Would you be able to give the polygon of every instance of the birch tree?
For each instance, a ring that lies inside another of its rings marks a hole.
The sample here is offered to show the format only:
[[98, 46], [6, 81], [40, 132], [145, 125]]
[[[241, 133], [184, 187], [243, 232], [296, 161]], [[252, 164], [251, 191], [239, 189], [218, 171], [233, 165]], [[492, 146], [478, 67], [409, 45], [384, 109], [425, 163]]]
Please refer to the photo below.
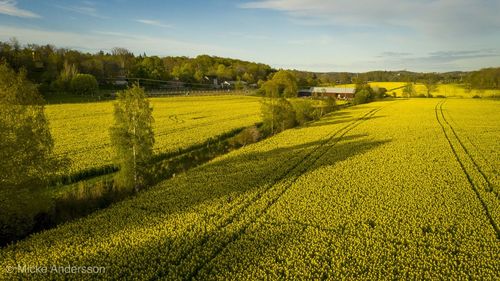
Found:
[[148, 183], [148, 168], [150, 160], [153, 155], [154, 136], [152, 126], [154, 120], [152, 116], [152, 109], [147, 99], [144, 90], [137, 85], [135, 85], [130, 88], [119, 93], [115, 105], [114, 114], [115, 124], [110, 130], [111, 141], [114, 148], [114, 163], [120, 168], [114, 180], [119, 187], [132, 189], [136, 192]]

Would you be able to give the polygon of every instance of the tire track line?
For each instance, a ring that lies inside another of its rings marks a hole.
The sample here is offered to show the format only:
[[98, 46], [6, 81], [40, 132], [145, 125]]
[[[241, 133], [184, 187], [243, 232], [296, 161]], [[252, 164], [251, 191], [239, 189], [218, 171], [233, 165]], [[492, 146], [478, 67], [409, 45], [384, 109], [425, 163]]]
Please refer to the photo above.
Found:
[[[305, 172], [317, 162], [322, 157], [339, 142], [342, 140], [342, 137], [355, 128], [382, 109], [382, 107], [371, 110], [367, 113], [353, 122], [337, 131], [322, 144], [312, 151], [291, 169], [292, 170], [299, 166], [313, 154], [328, 143], [335, 140], [332, 144], [327, 147], [325, 151], [312, 158], [312, 162], [308, 165], [297, 172], [299, 172], [290, 183], [286, 184], [284, 188], [273, 198], [266, 205], [253, 220], [250, 221], [240, 228], [240, 230], [234, 233], [230, 239], [215, 250], [211, 257], [205, 262], [197, 266], [194, 271], [187, 276], [187, 279], [191, 280], [197, 276], [205, 266], [209, 264], [219, 256], [222, 252], [225, 249], [232, 243], [238, 240], [247, 230], [250, 226], [257, 222], [257, 219], [266, 213], [293, 185], [300, 177]], [[280, 179], [273, 184], [273, 186], [281, 181]], [[334, 137], [340, 134], [338, 138]]]
[[[262, 198], [266, 194], [272, 191], [273, 187], [279, 182], [286, 178], [299, 166], [306, 161], [308, 157], [309, 157], [340, 133], [361, 120], [365, 118], [370, 114], [377, 109], [373, 109], [362, 116], [339, 129], [327, 135], [323, 138], [323, 142], [315, 147], [314, 149], [307, 153], [294, 164], [287, 169], [278, 177], [270, 181], [272, 181], [263, 191], [256, 194], [239, 205], [229, 209], [232, 215], [223, 220], [222, 224], [217, 229], [222, 229], [228, 226], [234, 222], [237, 222], [240, 217], [244, 215], [245, 211]], [[178, 266], [184, 261], [185, 261], [194, 249], [202, 247], [209, 241], [210, 235], [206, 234], [198, 244], [192, 247], [192, 250], [185, 252], [174, 264]], [[232, 212], [235, 208], [237, 211]]]
[[435, 115], [438, 122], [452, 151], [456, 159], [465, 175], [477, 198], [481, 204], [484, 212], [487, 218], [495, 233], [498, 240], [500, 240], [500, 230], [498, 226], [492, 217], [490, 212], [486, 204], [482, 198], [478, 189], [471, 176], [460, 159], [456, 150], [456, 149], [452, 143], [448, 134], [446, 131], [445, 127], [441, 120], [440, 120], [438, 112], [444, 102], [445, 101], [441, 101], [436, 104], [435, 109]]
[[468, 158], [473, 164], [476, 169], [481, 175], [487, 184], [487, 188], [486, 191], [489, 192], [493, 192], [498, 200], [499, 199], [500, 199], [498, 193], [493, 189], [493, 185], [491, 183], [488, 178], [474, 159], [473, 157], [463, 143], [461, 139], [460, 139], [452, 125], [446, 119], [445, 114], [444, 116], [443, 106], [445, 102], [444, 102], [440, 104], [439, 109], [442, 117], [445, 123], [448, 125], [456, 139], [464, 151]]
[[[475, 142], [476, 140], [473, 141], [467, 134], [464, 134], [465, 138], [470, 144], [478, 153], [478, 154], [482, 159], [485, 163], [485, 165], [489, 166], [490, 169], [495, 176], [499, 175], [498, 174], [498, 172], [496, 168], [491, 164], [489, 159], [487, 159], [484, 155], [484, 153]], [[449, 113], [449, 118], [451, 121], [453, 123], [458, 125], [458, 124], [450, 114]]]

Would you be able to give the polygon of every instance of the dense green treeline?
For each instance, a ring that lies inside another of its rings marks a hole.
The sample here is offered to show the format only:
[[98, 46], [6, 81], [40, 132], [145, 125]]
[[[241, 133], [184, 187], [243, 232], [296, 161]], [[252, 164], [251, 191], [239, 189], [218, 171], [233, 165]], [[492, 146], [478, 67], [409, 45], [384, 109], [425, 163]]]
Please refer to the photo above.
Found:
[[471, 72], [468, 77], [468, 81], [470, 88], [479, 89], [500, 89], [500, 67], [498, 68], [488, 68], [482, 69], [478, 71]]
[[[101, 86], [112, 83], [110, 79], [121, 77], [128, 77], [174, 81], [207, 86], [214, 85], [215, 78], [219, 84], [224, 81], [242, 81], [232, 86], [242, 88], [243, 83], [260, 87], [266, 81], [277, 71], [268, 65], [234, 59], [200, 55], [194, 58], [168, 56], [164, 57], [141, 55], [137, 56], [123, 48], [114, 48], [109, 52], [100, 51], [94, 54], [47, 45], [40, 45], [32, 44], [22, 45], [14, 39], [7, 42], [0, 42], [0, 61], [6, 62], [15, 70], [25, 69], [30, 80], [39, 85], [39, 89], [44, 93], [50, 90], [61, 91], [71, 90], [71, 80], [77, 73], [90, 74], [94, 76]], [[500, 85], [500, 68], [488, 68], [477, 71], [469, 72], [423, 73], [406, 71], [372, 71], [364, 73], [338, 72], [319, 73], [295, 70], [291, 70], [296, 79], [299, 88], [340, 84], [358, 83], [360, 81], [399, 82], [419, 82], [432, 80], [438, 83], [459, 83], [475, 89], [498, 89]]]
[[28, 44], [23, 46], [13, 39], [9, 42], [0, 42], [0, 61], [5, 61], [15, 70], [25, 69], [30, 80], [40, 85], [42, 90], [59, 90], [65, 88], [68, 78], [80, 73], [91, 74], [103, 85], [109, 79], [120, 77], [132, 77], [165, 80], [177, 80], [188, 83], [212, 84], [215, 77], [220, 81], [236, 81], [240, 80], [250, 84], [255, 84], [260, 80], [266, 80], [269, 74], [273, 72], [272, 68], [268, 65], [227, 58], [214, 57], [206, 55], [200, 55], [195, 58], [181, 57], [163, 57], [142, 55], [136, 56], [125, 48], [115, 48], [108, 52], [101, 51], [94, 54], [47, 45]]
[[364, 73], [335, 72], [327, 73], [318, 73], [299, 71], [293, 71], [297, 78], [299, 86], [316, 86], [332, 84], [345, 84], [358, 83], [361, 81], [367, 82], [371, 81], [384, 82], [419, 82], [423, 83], [430, 80], [441, 83], [453, 83], [464, 84], [471, 88], [478, 89], [496, 89], [500, 88], [500, 67], [498, 68], [488, 68], [470, 72], [462, 72], [458, 71], [454, 72], [438, 73], [425, 73], [405, 71], [372, 71]]

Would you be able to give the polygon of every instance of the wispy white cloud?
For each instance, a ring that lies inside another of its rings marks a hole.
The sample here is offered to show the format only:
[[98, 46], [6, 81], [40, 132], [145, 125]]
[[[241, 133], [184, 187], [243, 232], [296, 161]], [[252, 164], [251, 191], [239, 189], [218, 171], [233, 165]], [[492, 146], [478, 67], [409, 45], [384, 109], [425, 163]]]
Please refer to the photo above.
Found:
[[308, 57], [304, 60], [299, 57], [291, 57], [286, 63], [276, 62], [275, 67], [304, 69], [322, 72], [340, 71], [361, 72], [375, 70], [399, 70], [406, 69], [414, 71], [441, 71], [468, 70], [473, 70], [486, 67], [497, 67], [500, 60], [500, 49], [490, 49], [473, 49], [438, 51], [420, 53], [398, 52], [384, 52], [380, 55], [375, 57], [366, 56], [354, 58], [343, 59], [337, 56], [333, 60], [329, 59], [313, 57]]
[[87, 16], [88, 16], [101, 19], [109, 19], [109, 17], [101, 15], [98, 11], [98, 10], [94, 2], [88, 1], [84, 1], [79, 5], [55, 5], [55, 7], [61, 9], [73, 12]]
[[413, 55], [411, 54], [413, 53], [405, 52], [387, 51], [382, 53], [377, 57], [383, 58], [392, 57], [405, 57]]
[[[495, 66], [500, 60], [500, 50], [496, 49], [487, 48], [485, 49], [458, 50], [436, 51], [418, 55], [404, 53], [400, 55], [396, 52], [386, 52], [384, 56], [378, 56], [379, 60], [377, 60], [371, 65], [384, 65], [388, 68], [413, 69], [419, 69], [441, 71], [463, 69], [468, 70], [480, 68], [488, 66]], [[464, 65], [468, 65], [469, 66], [465, 69]]]
[[443, 51], [429, 52], [426, 56], [422, 57], [412, 58], [412, 59], [421, 61], [426, 62], [424, 61], [435, 62], [454, 62], [458, 61], [474, 59], [483, 58], [500, 58], [500, 51], [497, 49], [487, 48], [489, 49], [465, 50], [455, 50]]
[[41, 16], [31, 11], [19, 8], [17, 5], [17, 1], [13, 0], [0, 0], [0, 14], [3, 14], [11, 16], [26, 18], [41, 18]]
[[169, 24], [165, 24], [157, 20], [145, 19], [137, 19], [135, 21], [140, 23], [153, 26], [165, 28], [173, 28], [173, 25]]
[[500, 27], [500, 18], [497, 14], [500, 9], [500, 1], [494, 0], [441, 0], [425, 1], [403, 0], [359, 0], [355, 1], [349, 0], [260, 0], [243, 3], [239, 5], [240, 8], [251, 9], [266, 9], [284, 12], [291, 17], [294, 22], [306, 25], [329, 25], [366, 27], [387, 29], [388, 27], [399, 28], [406, 28], [435, 36], [454, 36], [465, 33], [470, 36], [498, 34]]

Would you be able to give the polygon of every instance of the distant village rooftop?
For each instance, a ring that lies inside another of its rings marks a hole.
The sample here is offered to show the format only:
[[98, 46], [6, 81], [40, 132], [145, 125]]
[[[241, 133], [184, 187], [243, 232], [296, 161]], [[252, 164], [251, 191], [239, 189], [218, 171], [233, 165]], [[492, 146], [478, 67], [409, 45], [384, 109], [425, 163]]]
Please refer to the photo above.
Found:
[[355, 88], [349, 87], [312, 87], [308, 89], [301, 89], [299, 92], [299, 96], [303, 96], [301, 97], [315, 95], [329, 96], [334, 97], [338, 99], [350, 99], [354, 98], [355, 90]]

